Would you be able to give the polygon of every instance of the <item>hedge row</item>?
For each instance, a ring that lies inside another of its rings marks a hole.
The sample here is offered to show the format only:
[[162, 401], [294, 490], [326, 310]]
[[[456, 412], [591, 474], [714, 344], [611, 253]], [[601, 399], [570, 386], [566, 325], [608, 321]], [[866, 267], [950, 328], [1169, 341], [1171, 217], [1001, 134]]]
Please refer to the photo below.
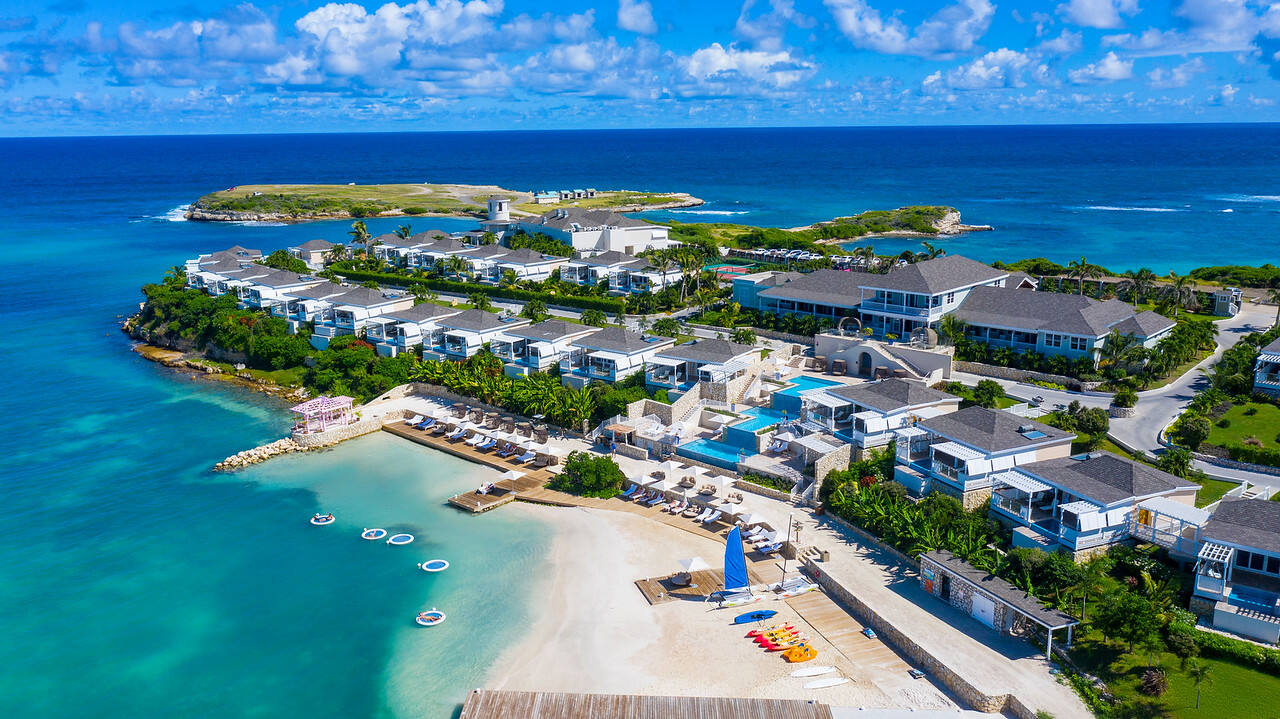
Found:
[[1249, 642], [1238, 640], [1218, 634], [1188, 628], [1179, 630], [1189, 632], [1199, 647], [1203, 656], [1235, 662], [1244, 666], [1256, 668], [1268, 674], [1280, 676], [1280, 650], [1261, 647]]
[[1237, 461], [1262, 465], [1280, 467], [1280, 450], [1244, 445], [1233, 445], [1227, 447], [1230, 458]]
[[333, 270], [346, 279], [360, 282], [373, 281], [383, 285], [406, 287], [419, 284], [436, 291], [460, 294], [466, 296], [477, 292], [493, 298], [522, 301], [538, 299], [549, 305], [556, 305], [585, 310], [593, 309], [615, 314], [623, 313], [625, 309], [624, 301], [617, 298], [588, 297], [567, 295], [554, 295], [515, 288], [506, 288], [489, 285], [468, 283], [436, 278], [417, 278], [401, 275], [344, 268], [334, 265]]

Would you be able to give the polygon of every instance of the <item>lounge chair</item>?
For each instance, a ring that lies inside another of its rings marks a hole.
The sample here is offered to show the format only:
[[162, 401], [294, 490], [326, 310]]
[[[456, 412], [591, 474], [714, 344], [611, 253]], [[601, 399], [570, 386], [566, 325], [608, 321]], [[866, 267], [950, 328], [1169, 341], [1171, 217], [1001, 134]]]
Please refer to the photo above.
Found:
[[701, 522], [714, 513], [714, 510], [708, 507], [701, 513], [694, 518], [694, 522]]
[[751, 538], [749, 541], [754, 545], [758, 547], [772, 543], [777, 539], [777, 531], [772, 531], [763, 533]]
[[470, 438], [466, 440], [466, 444], [474, 447], [477, 446], [486, 440], [486, 436], [479, 433], [477, 433]]
[[756, 551], [757, 551], [763, 554], [769, 554], [777, 552], [781, 550], [782, 546], [782, 542], [774, 542], [776, 543], [768, 544], [756, 547]]
[[646, 490], [634, 496], [635, 501], [640, 502], [646, 502], [650, 499], [652, 499], [655, 494], [652, 490]]
[[649, 506], [653, 506], [665, 500], [665, 498], [660, 492], [654, 498], [650, 499], [647, 503]]
[[632, 485], [629, 489], [621, 493], [619, 496], [623, 498], [631, 498], [640, 487], [637, 485]]
[[424, 430], [428, 429], [432, 427], [436, 424], [436, 419], [428, 417], [421, 422], [415, 425], [416, 428], [420, 430]]
[[517, 446], [507, 442], [497, 453], [497, 455], [503, 457], [510, 457], [516, 452]]
[[667, 511], [672, 514], [678, 514], [688, 507], [688, 503], [685, 501], [679, 501], [673, 503], [668, 509]]
[[403, 420], [405, 424], [411, 425], [415, 425], [423, 421], [424, 417], [421, 415], [415, 415], [411, 418]]
[[753, 538], [766, 531], [762, 524], [757, 526], [743, 533], [742, 537], [744, 541], [748, 541]]
[[702, 524], [711, 524], [717, 521], [721, 517], [723, 513], [720, 511], [715, 511], [708, 517], [702, 520]]
[[488, 440], [476, 446], [476, 449], [483, 451], [489, 450], [497, 444], [497, 440], [490, 438]]
[[459, 428], [447, 436], [447, 440], [455, 440], [464, 436], [467, 430], [462, 428]]
[[519, 463], [525, 463], [535, 458], [537, 454], [534, 452], [526, 452], [515, 459]]

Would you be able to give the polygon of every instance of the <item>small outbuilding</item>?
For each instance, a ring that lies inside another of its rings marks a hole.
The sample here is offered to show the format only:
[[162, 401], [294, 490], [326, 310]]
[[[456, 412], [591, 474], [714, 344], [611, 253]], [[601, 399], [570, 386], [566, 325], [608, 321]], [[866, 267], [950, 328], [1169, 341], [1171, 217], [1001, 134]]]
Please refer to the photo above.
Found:
[[1066, 646], [1070, 647], [1074, 627], [1080, 622], [1066, 613], [1045, 606], [1038, 599], [1015, 587], [1006, 581], [973, 566], [949, 552], [941, 550], [926, 553], [920, 556], [920, 582], [925, 591], [962, 610], [983, 624], [1001, 633], [1023, 637], [1041, 627], [1045, 630], [1047, 656], [1051, 657], [1054, 630], [1066, 629]]

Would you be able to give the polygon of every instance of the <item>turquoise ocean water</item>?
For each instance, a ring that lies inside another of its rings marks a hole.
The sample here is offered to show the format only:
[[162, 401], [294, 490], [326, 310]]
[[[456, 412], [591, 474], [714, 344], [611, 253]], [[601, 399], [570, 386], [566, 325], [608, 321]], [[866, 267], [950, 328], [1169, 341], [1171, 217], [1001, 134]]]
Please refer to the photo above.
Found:
[[[193, 254], [239, 244], [270, 249], [345, 232], [341, 222], [271, 227], [177, 222], [175, 209], [209, 190], [255, 181], [445, 181], [497, 183], [517, 188], [595, 187], [690, 191], [709, 205], [658, 217], [792, 226], [860, 210], [926, 202], [957, 205], [968, 221], [994, 224], [998, 231], [945, 240], [949, 249], [988, 259], [1043, 255], [1062, 261], [1078, 256], [1119, 269], [1146, 264], [1160, 271], [1213, 263], [1280, 261], [1273, 230], [1280, 204], [1280, 127], [1226, 127], [672, 131], [0, 140], [0, 231], [0, 306], [6, 332], [0, 344], [4, 389], [0, 397], [0, 611], [6, 629], [0, 652], [0, 716], [447, 717], [535, 610], [521, 597], [540, 576], [551, 528], [501, 511], [475, 519], [444, 508], [443, 497], [478, 483], [475, 468], [382, 435], [351, 442], [329, 452], [282, 458], [234, 475], [214, 475], [207, 468], [230, 453], [283, 436], [289, 422], [278, 404], [251, 393], [178, 375], [134, 356], [117, 325], [138, 303], [137, 287]], [[359, 529], [374, 525], [411, 529], [420, 540], [400, 550], [358, 540]], [[419, 631], [410, 622], [416, 611], [432, 605], [450, 613], [445, 626]], [[436, 555], [454, 562], [444, 575], [424, 575], [413, 564]], [[419, 219], [414, 229], [473, 227], [470, 221]], [[337, 513], [337, 526], [313, 528], [305, 520], [317, 510]], [[917, 245], [901, 240], [876, 242], [884, 250]], [[374, 231], [392, 230], [394, 220], [371, 221]]]

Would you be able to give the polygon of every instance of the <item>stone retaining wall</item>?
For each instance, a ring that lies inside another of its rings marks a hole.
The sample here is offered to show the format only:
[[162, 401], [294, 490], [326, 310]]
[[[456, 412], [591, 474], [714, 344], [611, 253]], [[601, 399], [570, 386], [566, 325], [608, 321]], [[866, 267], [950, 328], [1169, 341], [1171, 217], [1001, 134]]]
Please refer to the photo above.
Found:
[[400, 420], [404, 419], [403, 411], [398, 414], [394, 412], [392, 414], [358, 421], [351, 424], [316, 433], [306, 434], [293, 434], [293, 441], [302, 448], [308, 449], [329, 446], [360, 436], [379, 431], [384, 421], [389, 419]]
[[787, 502], [790, 500], [790, 494], [779, 490], [760, 485], [741, 479], [734, 482], [735, 488], [745, 492], [751, 493], [777, 500]]
[[1091, 390], [1100, 383], [1094, 382], [1085, 382], [1071, 377], [1040, 372], [957, 360], [953, 362], [953, 369], [961, 372], [1017, 382], [1044, 381], [1063, 385], [1074, 391], [1078, 392]]

